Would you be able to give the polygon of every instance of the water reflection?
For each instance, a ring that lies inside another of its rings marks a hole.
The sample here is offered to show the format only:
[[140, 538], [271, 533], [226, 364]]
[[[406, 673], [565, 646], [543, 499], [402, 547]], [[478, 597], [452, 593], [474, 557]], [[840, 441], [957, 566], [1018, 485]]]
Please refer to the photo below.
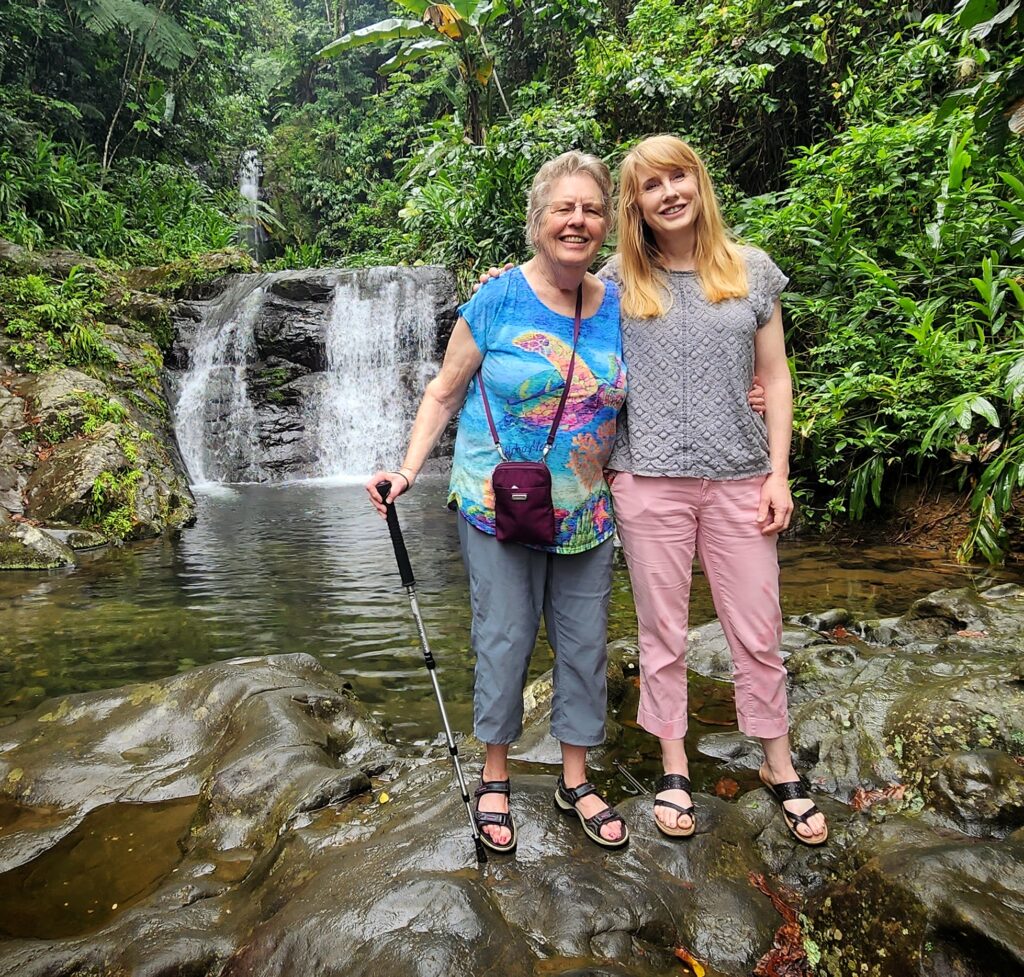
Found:
[[[41, 574], [0, 574], [0, 718], [20, 714], [50, 695], [106, 687], [169, 675], [196, 665], [242, 655], [308, 653], [351, 681], [359, 697], [402, 740], [433, 739], [438, 725], [435, 705], [386, 528], [370, 508], [360, 486], [330, 481], [211, 489], [199, 495], [199, 520], [177, 542], [157, 541], [97, 554], [75, 570]], [[1020, 574], [966, 568], [913, 551], [889, 549], [840, 550], [820, 544], [786, 542], [782, 548], [784, 610], [789, 615], [841, 605], [864, 617], [900, 614], [913, 599], [942, 586], [985, 586]], [[402, 524], [416, 577], [420, 605], [454, 726], [469, 729], [472, 674], [465, 581], [458, 550], [455, 517], [443, 507], [444, 482], [427, 479], [400, 503]], [[635, 620], [627, 575], [620, 561], [616, 571], [610, 629], [612, 638], [635, 635]], [[714, 616], [705, 582], [698, 574], [692, 608], [694, 624]], [[548, 649], [542, 642], [530, 669], [535, 676], [551, 665]]]

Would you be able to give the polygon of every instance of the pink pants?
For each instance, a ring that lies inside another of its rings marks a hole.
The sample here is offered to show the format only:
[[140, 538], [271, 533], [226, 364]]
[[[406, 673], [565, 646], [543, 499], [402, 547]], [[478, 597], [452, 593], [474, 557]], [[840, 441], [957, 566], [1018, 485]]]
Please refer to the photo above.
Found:
[[749, 735], [771, 739], [787, 733], [786, 671], [780, 656], [782, 621], [779, 594], [776, 536], [763, 536], [755, 520], [764, 477], [718, 481], [694, 478], [638, 476], [623, 472], [614, 476], [612, 487], [616, 524], [628, 564], [639, 625], [641, 688], [638, 722], [644, 729], [662, 739], [681, 739], [687, 730], [687, 687], [686, 656], [689, 599], [695, 548], [710, 585], [714, 605], [732, 653], [736, 708], [740, 730]]

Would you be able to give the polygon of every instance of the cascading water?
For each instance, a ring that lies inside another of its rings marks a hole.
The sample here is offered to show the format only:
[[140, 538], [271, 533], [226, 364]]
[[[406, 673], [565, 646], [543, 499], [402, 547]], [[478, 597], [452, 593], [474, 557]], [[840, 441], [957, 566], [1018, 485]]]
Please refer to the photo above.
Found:
[[326, 382], [311, 422], [321, 446], [320, 473], [329, 477], [376, 470], [400, 461], [418, 400], [407, 397], [405, 390], [422, 390], [431, 369], [436, 338], [436, 315], [432, 296], [423, 294], [412, 279], [381, 275], [379, 269], [370, 269], [362, 282], [341, 282], [336, 286], [325, 339], [327, 361]]
[[295, 272], [238, 276], [222, 294], [210, 300], [184, 303], [175, 314], [179, 332], [170, 359], [186, 367], [167, 371], [179, 448], [193, 484], [287, 480], [316, 477], [364, 477], [377, 468], [398, 464], [424, 386], [436, 369], [438, 335], [449, 327], [454, 316], [454, 283], [444, 269], [423, 267]]
[[261, 260], [267, 239], [267, 234], [259, 214], [259, 188], [261, 168], [257, 149], [247, 149], [242, 156], [239, 169], [239, 193], [245, 201], [243, 216], [246, 228], [245, 236], [246, 241], [257, 260]]
[[191, 354], [191, 367], [182, 379], [175, 407], [175, 427], [179, 448], [191, 481], [196, 486], [228, 480], [239, 482], [265, 481], [266, 477], [259, 460], [256, 409], [249, 396], [246, 374], [254, 355], [253, 328], [266, 296], [264, 284], [268, 276], [245, 276], [226, 291], [215, 305]]

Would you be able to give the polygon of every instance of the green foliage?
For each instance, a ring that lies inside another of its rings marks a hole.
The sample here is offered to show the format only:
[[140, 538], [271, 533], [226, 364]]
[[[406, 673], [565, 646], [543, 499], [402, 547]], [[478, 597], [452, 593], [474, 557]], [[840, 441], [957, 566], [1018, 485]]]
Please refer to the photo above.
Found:
[[103, 308], [101, 301], [107, 287], [97, 275], [75, 265], [62, 282], [52, 284], [39, 275], [3, 279], [0, 283], [0, 322], [6, 335], [22, 339], [9, 347], [9, 352], [18, 367], [26, 372], [39, 372], [51, 365], [83, 366], [114, 363], [114, 355], [104, 341], [104, 329], [100, 318]]
[[830, 152], [814, 146], [791, 163], [788, 190], [746, 201], [739, 209], [742, 231], [768, 249], [793, 276], [787, 301], [789, 340], [799, 367], [796, 376], [797, 475], [806, 511], [819, 520], [863, 517], [869, 507], [879, 508], [905, 476], [950, 474], [973, 488], [974, 527], [960, 554], [1000, 560], [1007, 544], [1003, 523], [1024, 480], [1020, 378], [1024, 341], [1024, 278], [1014, 238], [1024, 187], [1016, 174], [1024, 171], [1019, 150], [999, 161], [1014, 168], [998, 173], [965, 113], [952, 113], [939, 126], [930, 118], [856, 127], [833, 140]]
[[[526, 257], [523, 229], [526, 188], [540, 163], [573, 146], [615, 161], [639, 138], [655, 131], [676, 131], [697, 146], [709, 162], [729, 217], [747, 239], [766, 248], [792, 278], [785, 308], [796, 390], [795, 484], [803, 508], [813, 522], [871, 517], [907, 478], [943, 481], [969, 490], [975, 523], [960, 555], [999, 560], [1009, 542], [1005, 525], [1024, 488], [1024, 211], [1022, 18], [1017, 0], [965, 0], [940, 8], [875, 0], [741, 0], [728, 4], [675, 0], [544, 0], [538, 3], [351, 0], [302, 5], [291, 0], [177, 0], [171, 8], [140, 0], [76, 0], [64, 6], [6, 0], [0, 55], [0, 235], [29, 248], [64, 246], [118, 262], [160, 265], [165, 295], [250, 263], [235, 252], [208, 263], [197, 255], [230, 247], [251, 218], [234, 187], [242, 150], [256, 148], [265, 170], [257, 217], [269, 233], [273, 255], [266, 268], [435, 262], [453, 268], [464, 291], [480, 266]], [[25, 371], [73, 361], [97, 371], [106, 357], [99, 297], [85, 276], [68, 285], [33, 276], [0, 283], [0, 318], [6, 357]], [[134, 369], [138, 389], [124, 396], [145, 411], [160, 363]]]
[[85, 419], [82, 429], [83, 433], [88, 434], [92, 433], [105, 423], [111, 423], [120, 424], [128, 418], [129, 412], [120, 402], [111, 398], [105, 398], [95, 394], [83, 392], [79, 397], [85, 412]]
[[134, 512], [135, 490], [143, 475], [140, 470], [133, 468], [117, 472], [102, 471], [93, 482], [87, 524], [94, 526], [108, 538], [122, 540], [130, 536], [135, 523]]
[[525, 112], [507, 124], [491, 127], [482, 147], [454, 140], [451, 133], [439, 123], [403, 172], [409, 196], [399, 214], [408, 236], [403, 256], [453, 267], [464, 290], [477, 268], [522, 259], [528, 254], [524, 233], [526, 194], [538, 166], [570, 146], [591, 152], [600, 148], [601, 130], [589, 113], [579, 113], [570, 118], [550, 104]]
[[0, 188], [0, 235], [31, 249], [58, 245], [91, 255], [136, 263], [157, 263], [225, 247], [236, 239], [240, 225], [234, 192], [214, 194], [189, 173], [163, 164], [126, 163], [118, 165], [115, 179], [104, 185], [101, 167], [87, 147], [60, 145], [41, 135], [35, 138], [28, 153], [0, 148], [0, 165], [9, 174]]
[[481, 143], [483, 136], [485, 102], [481, 93], [493, 80], [503, 103], [505, 99], [485, 38], [485, 31], [521, 0], [454, 0], [450, 3], [431, 3], [427, 0], [394, 0], [404, 11], [417, 19], [391, 18], [343, 35], [317, 52], [318, 59], [332, 58], [343, 52], [368, 45], [389, 47], [397, 40], [399, 49], [377, 69], [384, 75], [395, 73], [410, 63], [426, 58], [446, 57], [454, 52], [466, 102], [465, 129], [474, 142]]

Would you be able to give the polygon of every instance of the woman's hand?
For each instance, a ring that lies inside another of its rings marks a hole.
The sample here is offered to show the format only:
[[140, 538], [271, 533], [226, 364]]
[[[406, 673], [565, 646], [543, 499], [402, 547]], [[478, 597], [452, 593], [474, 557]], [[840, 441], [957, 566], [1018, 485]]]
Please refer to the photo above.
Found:
[[492, 266], [485, 272], [480, 275], [478, 282], [473, 285], [472, 292], [477, 292], [481, 286], [488, 283], [489, 281], [498, 279], [505, 273], [516, 267], [513, 262], [507, 262], [500, 268]]
[[749, 407], [763, 417], [766, 410], [765, 389], [761, 384], [759, 378], [755, 375], [752, 380], [752, 384], [747, 396]]
[[364, 486], [372, 503], [382, 518], [386, 518], [387, 508], [377, 488], [380, 482], [390, 482], [391, 488], [387, 498], [392, 504], [396, 499], [410, 489], [416, 475], [409, 469], [391, 470], [380, 470], [373, 474]]
[[789, 528], [793, 507], [793, 503], [787, 477], [772, 474], [768, 476], [762, 486], [756, 522], [761, 526], [761, 533], [766, 536], [779, 533]]

